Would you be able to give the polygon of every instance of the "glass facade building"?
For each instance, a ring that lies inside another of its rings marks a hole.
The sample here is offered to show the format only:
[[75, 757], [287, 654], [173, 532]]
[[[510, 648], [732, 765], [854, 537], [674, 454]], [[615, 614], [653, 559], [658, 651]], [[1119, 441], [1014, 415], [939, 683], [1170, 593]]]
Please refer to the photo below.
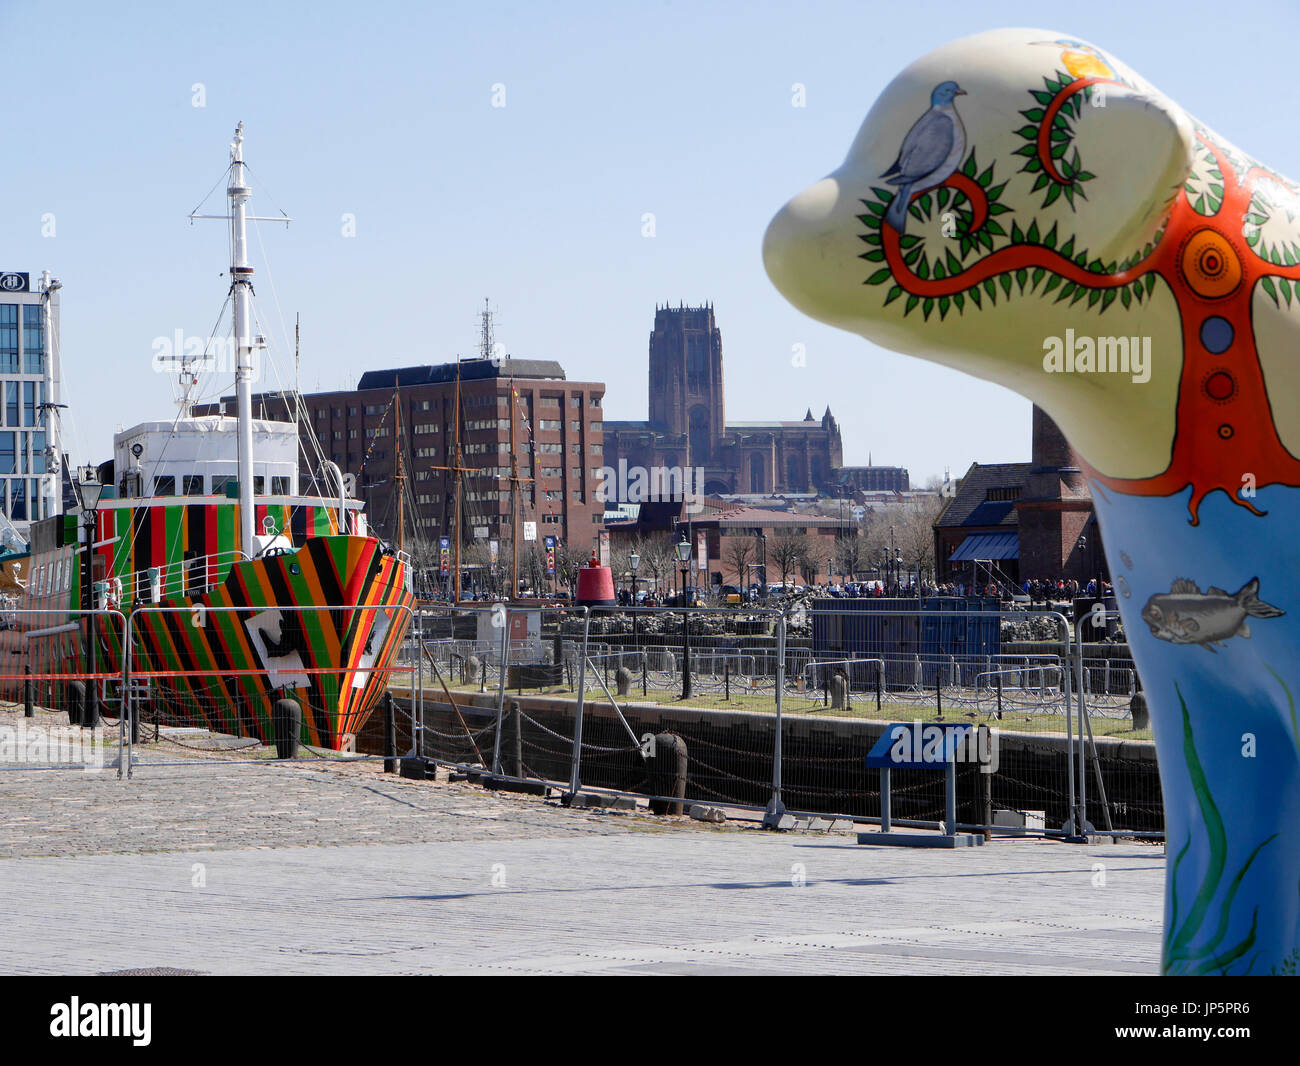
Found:
[[[4, 287], [0, 289], [0, 510], [21, 532], [31, 522], [52, 514], [50, 480], [47, 476], [46, 399], [47, 360], [50, 356], [50, 339], [46, 335], [42, 283], [26, 284], [27, 275], [6, 273]], [[57, 331], [58, 300], [57, 291], [51, 293], [51, 327]]]

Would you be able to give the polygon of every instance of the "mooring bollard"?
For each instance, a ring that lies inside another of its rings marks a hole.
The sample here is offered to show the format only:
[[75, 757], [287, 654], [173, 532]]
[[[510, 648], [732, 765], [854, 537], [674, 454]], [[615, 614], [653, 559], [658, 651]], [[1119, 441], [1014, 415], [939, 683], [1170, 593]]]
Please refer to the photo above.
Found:
[[396, 756], [396, 738], [395, 703], [391, 692], [386, 692], [384, 698], [384, 774], [394, 774], [398, 772], [398, 760]]
[[524, 774], [522, 755], [522, 715], [520, 703], [516, 700], [511, 702], [512, 741], [513, 767], [513, 776], [517, 778], [523, 778]]
[[654, 738], [654, 755], [655, 765], [650, 774], [651, 791], [660, 796], [676, 797], [676, 801], [660, 800], [651, 800], [649, 806], [652, 813], [660, 815], [682, 815], [685, 809], [684, 803], [688, 768], [688, 754], [685, 742], [680, 736], [670, 733], [659, 733]]
[[68, 683], [67, 690], [67, 712], [70, 725], [79, 726], [83, 724], [83, 710], [85, 703], [85, 686], [81, 681], [73, 680]]
[[302, 717], [301, 706], [296, 700], [286, 698], [275, 701], [273, 712], [273, 725], [277, 759], [291, 759], [296, 757], [300, 740]]

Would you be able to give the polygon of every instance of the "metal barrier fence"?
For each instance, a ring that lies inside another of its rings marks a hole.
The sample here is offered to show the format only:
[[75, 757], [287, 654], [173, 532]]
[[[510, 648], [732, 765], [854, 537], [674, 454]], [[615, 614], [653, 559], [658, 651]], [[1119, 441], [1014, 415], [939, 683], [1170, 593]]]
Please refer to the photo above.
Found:
[[[550, 783], [569, 795], [592, 789], [653, 797], [658, 809], [701, 802], [779, 813], [786, 809], [872, 821], [880, 817], [879, 784], [863, 759], [888, 722], [967, 723], [992, 727], [999, 753], [995, 772], [959, 767], [962, 823], [983, 828], [997, 810], [1045, 812], [1048, 832], [1158, 833], [1163, 826], [1157, 768], [1146, 722], [1134, 722], [1129, 704], [1141, 685], [1122, 648], [1080, 643], [1086, 621], [1073, 628], [1062, 614], [971, 610], [967, 618], [1017, 622], [1029, 618], [1056, 631], [1031, 651], [1020, 638], [1014, 652], [964, 647], [891, 648], [862, 639], [827, 641], [815, 632], [806, 611], [746, 608], [572, 608], [488, 604], [401, 611], [405, 634], [390, 666], [361, 673], [367, 710], [385, 688], [397, 698], [391, 725], [379, 713], [352, 722], [362, 758], [410, 756], [517, 780]], [[65, 709], [76, 703], [72, 683], [92, 679], [105, 713], [119, 721], [118, 771], [132, 776], [134, 738], [142, 729], [176, 747], [176, 765], [198, 764], [186, 746], [211, 751], [211, 741], [185, 731], [202, 725], [227, 735], [222, 758], [267, 755], [266, 670], [233, 671], [193, 661], [162, 662], [149, 635], [194, 625], [190, 608], [143, 607], [131, 613], [96, 611], [103, 666], [92, 674], [84, 662], [84, 623], [62, 623], [63, 659], [42, 674], [20, 644], [41, 626], [11, 610], [0, 634], [0, 678], [16, 699], [26, 678], [38, 705]], [[942, 819], [944, 800], [939, 774], [904, 770], [893, 774], [893, 821], [929, 826]], [[273, 673], [271, 688], [339, 672], [301, 662]], [[218, 634], [249, 618], [249, 608], [211, 608], [202, 625]], [[906, 622], [922, 611], [874, 611], [880, 619]], [[309, 747], [303, 758], [322, 758], [325, 752]], [[382, 608], [347, 608], [359, 617]]]
[[[1050, 617], [1060, 636], [1036, 654], [890, 654], [864, 648], [820, 649], [778, 609], [542, 609], [517, 606], [496, 609], [502, 626], [521, 614], [534, 615], [539, 639], [495, 647], [448, 638], [426, 642], [428, 657], [449, 668], [472, 660], [468, 673], [425, 683], [419, 754], [457, 768], [555, 784], [572, 793], [590, 789], [771, 810], [790, 809], [870, 820], [879, 816], [878, 786], [864, 768], [864, 756], [887, 721], [966, 722], [991, 725], [1001, 740], [1001, 765], [992, 776], [992, 808], [1042, 810], [1064, 835], [1089, 830], [1158, 834], [1162, 825], [1158, 775], [1147, 729], [1134, 729], [1127, 703], [1138, 686], [1129, 659], [1079, 659], [1082, 649], [1064, 616], [1032, 612], [984, 612], [1005, 621]], [[921, 772], [895, 775], [895, 821], [935, 822], [942, 816], [943, 798], [938, 779]], [[684, 740], [688, 766], [685, 788], [655, 759], [656, 739], [671, 735]], [[969, 825], [985, 825], [977, 770], [962, 769]], [[470, 617], [495, 608], [475, 608], [460, 613]]]

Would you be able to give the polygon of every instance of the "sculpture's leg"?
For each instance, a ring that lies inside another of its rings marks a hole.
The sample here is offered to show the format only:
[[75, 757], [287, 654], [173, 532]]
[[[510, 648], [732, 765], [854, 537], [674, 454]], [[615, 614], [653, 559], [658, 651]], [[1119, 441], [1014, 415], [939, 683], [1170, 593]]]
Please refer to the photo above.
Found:
[[1300, 491], [1276, 488], [1261, 491], [1253, 503], [1269, 514], [1262, 519], [1217, 492], [1204, 501], [1196, 527], [1188, 523], [1187, 495], [1140, 499], [1099, 488], [1097, 505], [1125, 628], [1147, 695], [1157, 743], [1166, 815], [1167, 862], [1163, 971], [1170, 974], [1295, 974], [1300, 957], [1300, 765], [1300, 658], [1296, 656], [1300, 603], [1289, 602], [1297, 556], [1293, 531], [1300, 512]]

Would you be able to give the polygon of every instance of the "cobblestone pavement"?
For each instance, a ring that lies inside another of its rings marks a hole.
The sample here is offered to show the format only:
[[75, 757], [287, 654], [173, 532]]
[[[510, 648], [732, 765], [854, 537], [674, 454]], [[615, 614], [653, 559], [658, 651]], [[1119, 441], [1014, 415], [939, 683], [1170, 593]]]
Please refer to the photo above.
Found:
[[6, 902], [0, 973], [84, 973], [165, 968], [206, 973], [1155, 973], [1159, 961], [1163, 849], [1148, 844], [1088, 847], [1012, 839], [954, 852], [858, 846], [850, 834], [779, 834], [632, 815], [564, 810], [534, 797], [497, 795], [469, 785], [410, 781], [380, 774], [375, 764], [254, 764], [211, 761], [180, 767], [156, 765], [164, 753], [152, 751], [131, 781], [84, 771], [0, 772], [0, 892]]

